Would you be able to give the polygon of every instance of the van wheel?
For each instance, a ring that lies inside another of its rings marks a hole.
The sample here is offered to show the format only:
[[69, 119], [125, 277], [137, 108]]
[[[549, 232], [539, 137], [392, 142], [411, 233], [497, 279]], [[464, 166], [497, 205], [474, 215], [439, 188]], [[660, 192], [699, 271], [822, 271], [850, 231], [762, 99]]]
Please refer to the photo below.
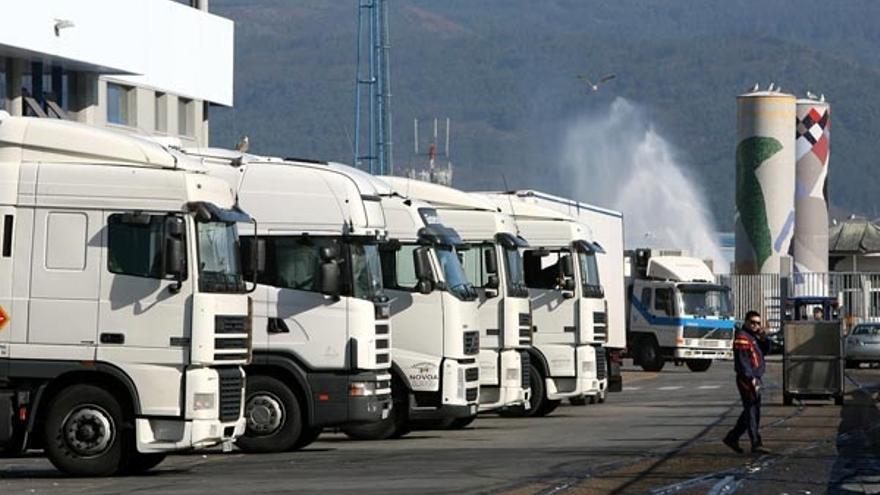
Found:
[[392, 380], [392, 407], [387, 418], [376, 422], [346, 426], [341, 429], [348, 437], [354, 440], [383, 440], [402, 437], [412, 431], [412, 426], [409, 422], [408, 414], [409, 410], [408, 393], [399, 379], [395, 377]]
[[75, 385], [61, 391], [50, 403], [43, 430], [45, 451], [52, 464], [63, 472], [77, 476], [107, 476], [117, 473], [124, 465], [124, 461], [128, 454], [129, 446], [122, 428], [123, 420], [122, 408], [117, 399], [105, 389], [92, 385]]
[[705, 359], [686, 359], [686, 364], [690, 371], [695, 372], [704, 372], [708, 370], [711, 366], [713, 360]]
[[236, 445], [244, 451], [258, 453], [281, 452], [293, 449], [304, 431], [300, 402], [292, 390], [280, 381], [272, 377], [261, 375], [249, 376], [246, 385], [245, 416], [247, 424], [244, 435], [236, 439]]
[[657, 372], [661, 371], [665, 364], [665, 361], [662, 355], [661, 350], [656, 340], [653, 337], [641, 339], [639, 350], [639, 362], [644, 371]]
[[133, 452], [129, 456], [125, 466], [122, 470], [125, 473], [134, 475], [144, 473], [157, 466], [166, 459], [166, 454], [162, 453], [154, 453], [146, 454]]

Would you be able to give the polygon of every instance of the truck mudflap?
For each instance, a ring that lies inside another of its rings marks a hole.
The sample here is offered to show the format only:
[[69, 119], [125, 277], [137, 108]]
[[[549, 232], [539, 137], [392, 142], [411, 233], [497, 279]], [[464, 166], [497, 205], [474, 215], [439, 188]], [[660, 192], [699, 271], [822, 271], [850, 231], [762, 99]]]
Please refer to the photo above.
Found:
[[379, 372], [367, 372], [350, 375], [338, 375], [331, 373], [309, 373], [308, 380], [313, 396], [309, 399], [313, 409], [312, 425], [325, 427], [374, 422], [387, 418], [392, 407], [391, 374], [385, 371]]

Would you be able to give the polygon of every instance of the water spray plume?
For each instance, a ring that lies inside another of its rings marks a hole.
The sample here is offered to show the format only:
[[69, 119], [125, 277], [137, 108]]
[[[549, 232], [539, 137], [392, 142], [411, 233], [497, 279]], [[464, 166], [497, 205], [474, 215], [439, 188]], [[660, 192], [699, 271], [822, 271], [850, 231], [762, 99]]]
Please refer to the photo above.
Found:
[[644, 247], [685, 248], [693, 255], [712, 259], [717, 270], [726, 268], [724, 258], [718, 243], [716, 230], [700, 190], [686, 168], [677, 162], [675, 148], [657, 133], [642, 111], [626, 99], [616, 98], [606, 114], [585, 116], [571, 125], [565, 136], [561, 160], [563, 177], [570, 196], [582, 201], [619, 210], [625, 214], [626, 248]]

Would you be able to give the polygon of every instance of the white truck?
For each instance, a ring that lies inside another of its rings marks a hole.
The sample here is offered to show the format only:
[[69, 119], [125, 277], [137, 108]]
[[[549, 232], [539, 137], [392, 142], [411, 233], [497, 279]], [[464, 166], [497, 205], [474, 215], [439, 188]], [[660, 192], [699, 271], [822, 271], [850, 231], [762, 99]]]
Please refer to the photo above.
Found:
[[533, 329], [530, 361], [531, 409], [519, 413], [537, 416], [549, 414], [557, 407], [562, 399], [578, 400], [590, 396], [599, 396], [603, 393], [604, 367], [597, 367], [597, 350], [605, 340], [607, 321], [603, 288], [600, 283], [596, 255], [603, 250], [591, 240], [588, 229], [569, 215], [542, 204], [543, 200], [514, 192], [486, 194], [504, 212], [514, 217], [520, 235], [528, 241], [528, 247], [523, 248], [525, 282], [530, 295]]
[[648, 371], [660, 371], [667, 361], [686, 364], [693, 372], [705, 372], [715, 359], [732, 359], [732, 345], [735, 323], [730, 301], [729, 288], [714, 283], [715, 277], [711, 269], [702, 260], [684, 255], [679, 251], [665, 251], [646, 249], [640, 249], [627, 253], [628, 270], [627, 289], [629, 300], [628, 311], [628, 351], [635, 363]]
[[198, 165], [154, 143], [128, 135], [65, 121], [16, 117], [0, 112], [0, 387], [0, 449], [12, 454], [41, 447], [55, 467], [70, 474], [95, 476], [144, 471], [158, 464], [168, 452], [230, 442], [246, 429], [242, 412], [245, 366], [251, 359], [251, 305], [239, 260], [239, 243], [236, 222], [249, 219], [235, 204], [231, 188], [225, 182], [197, 172]]
[[401, 436], [409, 432], [415, 423], [423, 421], [451, 421], [473, 417], [478, 412], [479, 396], [479, 366], [480, 336], [477, 307], [477, 292], [465, 274], [457, 249], [464, 244], [456, 231], [442, 224], [435, 208], [425, 202], [402, 196], [406, 191], [397, 191], [381, 179], [373, 178], [380, 196], [390, 240], [380, 246], [384, 289], [391, 301], [391, 321], [394, 329], [392, 376], [393, 406], [389, 418], [378, 423], [344, 427], [343, 432], [356, 439], [381, 439]]
[[[396, 190], [405, 191], [408, 197], [425, 201], [433, 206], [443, 224], [456, 230], [468, 248], [459, 252], [467, 275], [477, 289], [480, 339], [480, 412], [497, 410], [505, 408], [528, 405], [529, 386], [527, 349], [531, 346], [531, 318], [528, 293], [524, 280], [521, 249], [527, 246], [525, 240], [518, 236], [512, 217], [499, 211], [495, 205], [484, 197], [437, 184], [396, 177], [382, 177]], [[470, 417], [451, 423], [452, 427], [464, 427], [474, 418]]]
[[533, 190], [517, 191], [517, 195], [522, 198], [569, 215], [586, 227], [593, 242], [601, 248], [596, 257], [599, 276], [603, 290], [606, 307], [606, 323], [604, 340], [601, 335], [593, 335], [596, 342], [601, 342], [601, 346], [596, 346], [598, 375], [602, 375], [602, 366], [604, 361], [605, 377], [600, 385], [601, 391], [596, 398], [600, 401], [604, 400], [605, 392], [618, 392], [622, 390], [622, 379], [620, 368], [627, 345], [627, 304], [625, 280], [624, 237], [624, 218], [621, 212]]
[[[386, 237], [384, 214], [372, 180], [356, 170], [341, 165], [332, 167], [325, 163], [255, 156], [229, 150], [200, 148], [186, 151], [191, 156], [201, 157], [211, 174], [232, 183], [241, 204], [259, 223], [258, 249], [266, 254], [254, 300], [254, 359], [246, 369], [248, 376], [245, 409], [247, 429], [236, 445], [248, 452], [279, 452], [301, 448], [314, 441], [325, 427], [339, 428], [380, 421], [391, 413], [391, 343], [390, 306], [382, 286], [379, 245]], [[252, 237], [243, 237], [248, 252], [253, 245]]]

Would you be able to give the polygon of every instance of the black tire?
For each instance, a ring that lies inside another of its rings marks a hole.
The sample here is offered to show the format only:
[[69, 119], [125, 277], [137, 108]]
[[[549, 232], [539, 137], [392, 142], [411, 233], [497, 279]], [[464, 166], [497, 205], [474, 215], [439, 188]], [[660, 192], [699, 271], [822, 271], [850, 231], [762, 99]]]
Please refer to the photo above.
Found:
[[859, 363], [856, 361], [847, 359], [845, 362], [845, 367], [848, 369], [855, 369], [859, 367]]
[[279, 380], [269, 376], [255, 375], [247, 378], [245, 400], [245, 415], [247, 422], [245, 433], [236, 440], [236, 445], [245, 452], [258, 453], [284, 452], [295, 448], [304, 431], [302, 409], [299, 399], [293, 391]]
[[599, 404], [603, 404], [606, 402], [607, 396], [607, 392], [608, 391], [604, 390], [598, 394], [597, 399], [596, 399]]
[[49, 404], [43, 428], [45, 454], [55, 467], [69, 475], [94, 477], [114, 475], [123, 468], [133, 447], [131, 432], [122, 427], [124, 419], [122, 407], [114, 395], [106, 390], [97, 386], [80, 384], [71, 386], [59, 392]]
[[693, 372], [706, 372], [710, 368], [712, 364], [712, 360], [706, 359], [689, 359], [685, 361], [689, 370]]
[[545, 394], [544, 376], [535, 365], [530, 363], [529, 366], [529, 384], [531, 392], [529, 399], [529, 409], [522, 406], [514, 406], [503, 409], [498, 413], [503, 417], [534, 417], [540, 415], [539, 411], [541, 407], [547, 400]]
[[535, 417], [541, 417], [546, 416], [550, 414], [558, 408], [561, 403], [561, 400], [551, 400], [547, 399], [541, 404], [536, 412]]
[[841, 406], [844, 405], [844, 399], [843, 395], [837, 395], [834, 397], [834, 401], [835, 405]]
[[133, 475], [144, 473], [157, 466], [166, 458], [167, 454], [161, 453], [154, 453], [146, 454], [133, 452], [129, 454], [126, 464], [122, 470], [123, 473]]
[[662, 370], [665, 364], [665, 360], [662, 355], [661, 350], [657, 342], [652, 336], [648, 338], [645, 338], [640, 341], [639, 356], [639, 362], [644, 371], [654, 372], [658, 372]]
[[324, 429], [321, 427], [308, 427], [304, 428], [300, 436], [294, 444], [291, 450], [298, 450], [307, 446], [316, 441]]
[[402, 437], [412, 431], [412, 427], [409, 423], [408, 412], [409, 412], [408, 393], [400, 379], [395, 376], [392, 380], [392, 407], [387, 418], [376, 422], [363, 424], [345, 426], [341, 429], [350, 439], [362, 441], [375, 440], [384, 440]]
[[[573, 406], [583, 406], [587, 405], [588, 401], [588, 399], [585, 395], [580, 397], [573, 397], [569, 399], [569, 403]], [[592, 397], [590, 397], [590, 401], [588, 402], [592, 403]]]
[[453, 420], [449, 423], [448, 429], [453, 430], [460, 430], [465, 428], [471, 424], [477, 419], [477, 415], [474, 415], [462, 418], [457, 418]]
[[793, 404], [793, 399], [791, 395], [787, 393], [783, 393], [783, 405], [788, 406], [794, 405]]

